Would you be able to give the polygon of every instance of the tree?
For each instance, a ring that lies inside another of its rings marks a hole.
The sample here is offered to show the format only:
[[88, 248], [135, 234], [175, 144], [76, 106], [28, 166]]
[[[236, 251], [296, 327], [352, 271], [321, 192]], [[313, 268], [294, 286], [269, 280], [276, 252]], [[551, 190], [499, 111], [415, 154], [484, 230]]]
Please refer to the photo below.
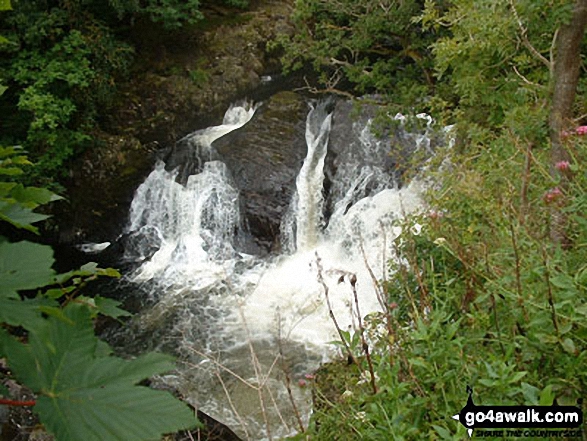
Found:
[[[571, 159], [569, 153], [566, 149], [563, 140], [563, 133], [569, 131], [572, 126], [573, 106], [577, 89], [581, 64], [581, 46], [587, 23], [587, 0], [576, 0], [571, 18], [568, 22], [561, 25], [557, 32], [555, 43], [555, 56], [553, 70], [553, 86], [551, 108], [549, 118], [549, 122], [551, 149], [552, 172], [561, 182], [561, 186], [566, 187], [569, 173], [561, 173], [555, 165], [567, 162]], [[554, 210], [551, 225], [551, 237], [554, 243], [568, 246], [566, 218], [560, 210]]]
[[422, 2], [415, 0], [404, 1], [338, 0], [334, 1], [312, 0], [296, 1], [296, 8], [292, 18], [297, 31], [293, 38], [285, 36], [278, 42], [286, 49], [282, 61], [287, 69], [297, 69], [309, 63], [320, 73], [320, 81], [327, 92], [345, 93], [349, 90], [356, 94], [377, 93], [397, 98], [404, 97], [406, 102], [428, 95], [433, 86], [431, 57], [428, 48], [434, 37], [433, 32], [424, 33], [416, 19], [421, 13]]

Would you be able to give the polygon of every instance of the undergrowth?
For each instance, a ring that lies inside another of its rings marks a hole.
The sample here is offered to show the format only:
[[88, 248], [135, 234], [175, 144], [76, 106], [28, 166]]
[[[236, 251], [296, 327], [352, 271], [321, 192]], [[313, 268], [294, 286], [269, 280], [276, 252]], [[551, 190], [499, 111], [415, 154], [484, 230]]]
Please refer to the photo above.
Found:
[[[319, 369], [314, 384], [314, 412], [309, 429], [294, 439], [331, 440], [364, 440], [469, 439], [464, 426], [451, 418], [465, 406], [470, 386], [476, 405], [551, 405], [556, 398], [558, 405], [584, 406], [581, 399], [587, 396], [587, 208], [585, 161], [585, 140], [581, 129], [566, 138], [568, 150], [574, 153], [573, 161], [554, 165], [571, 182], [563, 187], [549, 171], [547, 152], [531, 148], [508, 133], [485, 144], [481, 152], [471, 148], [463, 155], [453, 151], [438, 155], [438, 161], [450, 157], [433, 177], [436, 183], [427, 194], [428, 211], [401, 221], [402, 233], [395, 241], [396, 258], [390, 261], [390, 277], [377, 285], [386, 300], [386, 312], [368, 316], [356, 334], [364, 334], [366, 346], [357, 335], [342, 336], [353, 356]], [[565, 215], [570, 245], [563, 249], [549, 240], [549, 225], [553, 211]]]

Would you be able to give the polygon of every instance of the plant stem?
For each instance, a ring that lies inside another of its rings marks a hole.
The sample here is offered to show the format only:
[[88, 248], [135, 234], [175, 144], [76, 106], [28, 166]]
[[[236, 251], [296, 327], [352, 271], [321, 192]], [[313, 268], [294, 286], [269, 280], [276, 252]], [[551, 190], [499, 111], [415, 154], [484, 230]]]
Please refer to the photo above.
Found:
[[35, 406], [36, 405], [36, 401], [35, 400], [25, 401], [15, 400], [0, 398], [0, 405], [14, 406], [25, 407]]
[[356, 275], [352, 274], [350, 278], [350, 281], [353, 293], [358, 317], [359, 329], [363, 351], [365, 352], [371, 378], [370, 380], [374, 395], [378, 392], [375, 379], [375, 375], [372, 360], [370, 354], [369, 347], [365, 339], [364, 334], [364, 329], [360, 312], [357, 292], [356, 288], [356, 284], [357, 280]]
[[316, 258], [317, 267], [318, 271], [317, 276], [319, 282], [322, 286], [324, 290], [325, 296], [329, 310], [329, 314], [334, 324], [340, 339], [344, 346], [346, 350], [349, 360], [358, 366], [357, 360], [355, 358], [350, 348], [341, 331], [341, 329], [333, 312], [331, 304], [329, 297], [329, 291], [328, 287], [325, 282], [322, 275], [322, 269], [321, 260], [317, 252], [315, 252]]
[[560, 337], [559, 327], [558, 324], [554, 302], [554, 298], [552, 290], [552, 286], [550, 282], [550, 275], [549, 271], [547, 258], [546, 251], [544, 247], [542, 247], [542, 252], [543, 262], [545, 270], [545, 280], [547, 285], [548, 293], [548, 300], [551, 310], [551, 314], [553, 325], [555, 329], [557, 337]]

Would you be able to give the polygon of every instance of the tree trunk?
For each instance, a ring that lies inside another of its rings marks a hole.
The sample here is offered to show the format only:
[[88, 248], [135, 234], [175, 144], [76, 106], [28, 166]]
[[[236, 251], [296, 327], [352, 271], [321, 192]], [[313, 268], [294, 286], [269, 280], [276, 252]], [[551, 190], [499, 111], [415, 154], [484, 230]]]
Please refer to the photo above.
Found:
[[[556, 162], [569, 161], [570, 157], [563, 143], [562, 133], [570, 127], [572, 112], [572, 107], [575, 97], [579, 77], [581, 62], [581, 44], [587, 23], [587, 0], [577, 0], [574, 7], [572, 17], [569, 23], [562, 25], [559, 29], [555, 44], [556, 50], [553, 73], [553, 79], [554, 83], [551, 110], [549, 118], [549, 123], [551, 146], [551, 172], [561, 183], [562, 191], [566, 187], [568, 176], [559, 172], [555, 167]], [[559, 244], [563, 246], [569, 246], [566, 231], [567, 220], [561, 211], [555, 207], [552, 212], [551, 225], [551, 238], [555, 244]]]

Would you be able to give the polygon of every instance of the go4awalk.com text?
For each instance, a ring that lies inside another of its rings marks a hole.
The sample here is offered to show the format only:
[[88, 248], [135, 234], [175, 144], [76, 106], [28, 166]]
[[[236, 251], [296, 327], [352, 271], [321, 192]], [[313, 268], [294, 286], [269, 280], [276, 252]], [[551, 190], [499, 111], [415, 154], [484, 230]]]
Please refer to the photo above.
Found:
[[[559, 406], [555, 400], [551, 406], [479, 406], [474, 403], [472, 397], [472, 390], [468, 388], [469, 397], [466, 404], [459, 413], [452, 417], [466, 427], [470, 437], [475, 433], [476, 437], [513, 437], [520, 438], [524, 437], [541, 438], [572, 438], [581, 436], [581, 426], [583, 422], [583, 415], [580, 406]], [[551, 430], [553, 429], [565, 429], [563, 430]]]

